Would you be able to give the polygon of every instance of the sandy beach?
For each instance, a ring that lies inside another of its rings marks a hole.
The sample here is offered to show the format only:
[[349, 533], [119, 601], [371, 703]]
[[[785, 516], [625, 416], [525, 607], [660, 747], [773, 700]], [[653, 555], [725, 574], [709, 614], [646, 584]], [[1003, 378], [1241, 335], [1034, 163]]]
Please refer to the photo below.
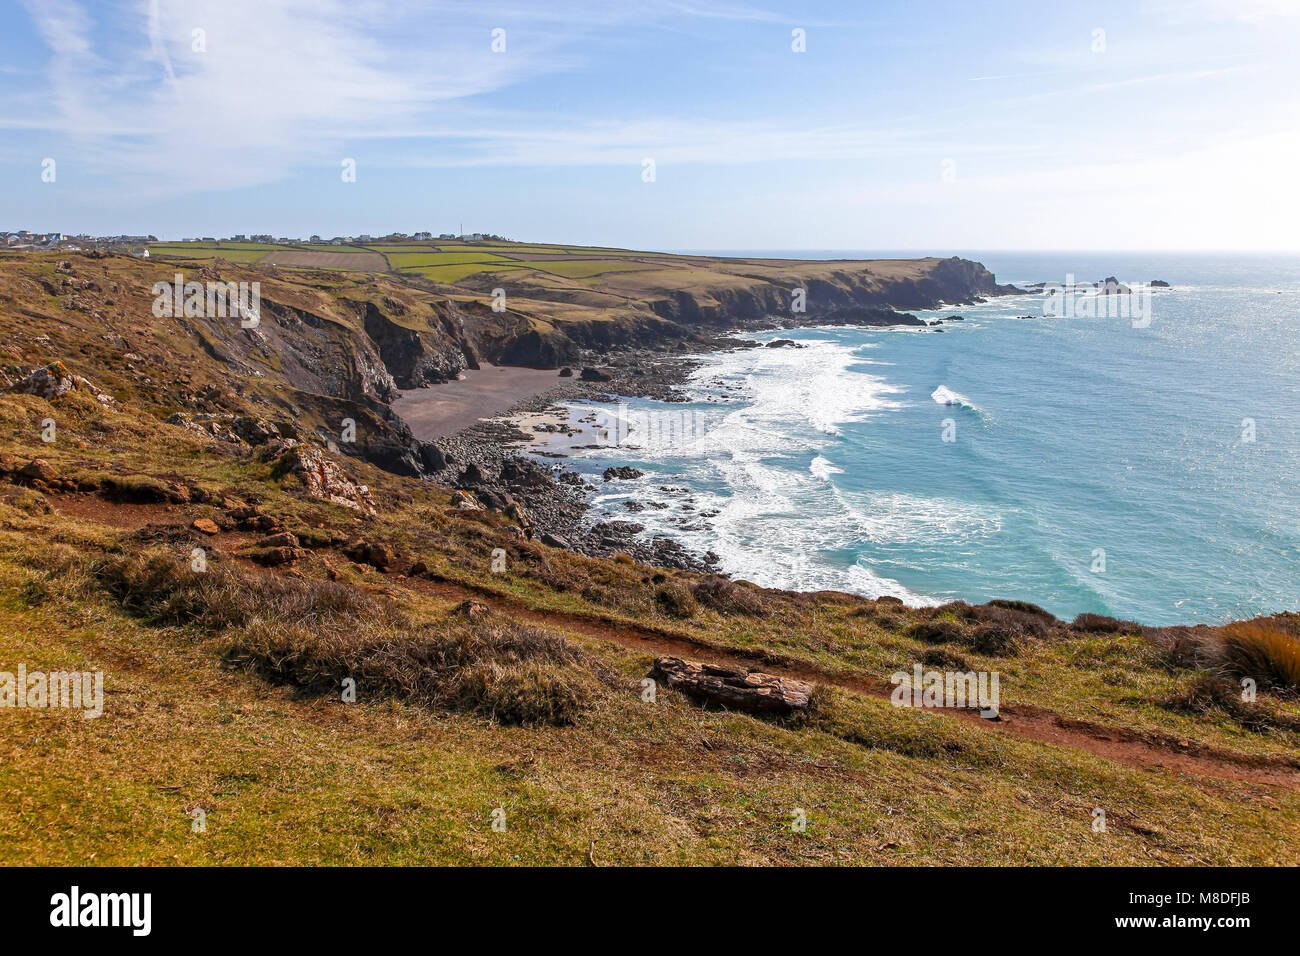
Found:
[[502, 416], [519, 403], [543, 393], [568, 380], [559, 378], [557, 370], [549, 370], [485, 364], [480, 370], [466, 370], [458, 380], [425, 388], [401, 391], [401, 399], [394, 403], [394, 410], [407, 422], [416, 438], [430, 441], [449, 437], [481, 420]]

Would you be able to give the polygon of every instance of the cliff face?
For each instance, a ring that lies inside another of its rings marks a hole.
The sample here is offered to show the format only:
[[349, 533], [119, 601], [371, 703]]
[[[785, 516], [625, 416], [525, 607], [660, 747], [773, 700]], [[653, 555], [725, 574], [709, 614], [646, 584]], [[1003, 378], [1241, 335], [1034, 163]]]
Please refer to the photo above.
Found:
[[462, 370], [478, 367], [475, 351], [466, 338], [463, 321], [450, 306], [435, 307], [423, 320], [427, 328], [420, 330], [396, 324], [392, 316], [406, 314], [398, 303], [388, 300], [388, 315], [371, 301], [361, 305], [364, 332], [376, 349], [398, 388], [409, 389], [448, 381], [455, 378]]
[[[0, 324], [6, 334], [5, 374], [19, 377], [51, 362], [66, 361], [105, 384], [115, 396], [154, 409], [162, 418], [177, 411], [256, 413], [275, 410], [304, 429], [339, 442], [340, 449], [401, 473], [420, 474], [438, 455], [415, 439], [391, 406], [400, 389], [436, 385], [478, 366], [479, 357], [495, 363], [551, 368], [576, 362], [582, 354], [635, 348], [670, 351], [733, 327], [820, 323], [888, 324], [919, 320], [893, 310], [935, 307], [1006, 292], [980, 264], [958, 259], [871, 263], [799, 263], [712, 259], [706, 266], [691, 261], [679, 286], [676, 278], [630, 279], [626, 290], [605, 279], [601, 288], [572, 283], [564, 287], [511, 284], [509, 310], [494, 311], [484, 290], [423, 284], [392, 276], [252, 269], [228, 262], [172, 263], [101, 254], [59, 255], [0, 256]], [[260, 283], [260, 323], [248, 329], [234, 316], [155, 314], [153, 285], [183, 271], [185, 281]], [[347, 419], [356, 423], [356, 442], [340, 440]], [[794, 294], [803, 289], [805, 311], [792, 312]]]
[[[614, 348], [674, 348], [678, 343], [733, 328], [784, 325], [843, 324], [874, 325], [923, 324], [922, 320], [897, 310], [923, 310], [969, 303], [981, 298], [1018, 292], [1013, 286], [998, 285], [993, 275], [978, 262], [954, 258], [923, 260], [896, 274], [851, 264], [823, 266], [815, 273], [802, 276], [796, 265], [785, 275], [742, 275], [743, 282], [731, 281], [647, 295], [638, 305], [614, 316], [591, 320], [554, 321], [520, 328], [514, 337], [503, 338], [484, 352], [498, 363], [550, 367], [573, 361], [580, 349], [596, 351]], [[795, 297], [802, 290], [802, 311], [795, 311]]]
[[[978, 262], [955, 258], [935, 261], [932, 267], [913, 276], [889, 277], [863, 270], [843, 269], [802, 280], [796, 276], [783, 281], [756, 283], [748, 288], [708, 290], [704, 293], [680, 292], [649, 302], [655, 314], [678, 323], [722, 325], [773, 318], [815, 321], [847, 309], [897, 310], [937, 308], [945, 304], [968, 304], [980, 298], [1019, 291], [1013, 287], [998, 285], [993, 275]], [[793, 312], [792, 301], [797, 289], [804, 289], [804, 312]]]

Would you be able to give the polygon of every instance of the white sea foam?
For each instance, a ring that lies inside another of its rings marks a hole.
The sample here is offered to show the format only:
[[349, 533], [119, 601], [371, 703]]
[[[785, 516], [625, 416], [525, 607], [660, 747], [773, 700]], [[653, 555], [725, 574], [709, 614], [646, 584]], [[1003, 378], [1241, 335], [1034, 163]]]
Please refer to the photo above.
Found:
[[829, 481], [832, 474], [840, 474], [844, 473], [843, 469], [835, 466], [826, 458], [820, 455], [816, 455], [812, 460], [809, 466], [809, 472], [822, 481]]
[[981, 410], [969, 398], [940, 384], [931, 395], [932, 399], [940, 405], [959, 407], [974, 411]]
[[[840, 440], [840, 426], [898, 407], [891, 396], [903, 390], [863, 369], [862, 344], [847, 346], [832, 340], [812, 340], [802, 349], [753, 349], [711, 356], [693, 375], [689, 386], [706, 419], [688, 444], [643, 446], [630, 461], [665, 464], [676, 476], [664, 483], [652, 480], [640, 481], [632, 495], [645, 506], [632, 518], [645, 527], [644, 536], [667, 535], [697, 553], [715, 552], [721, 571], [765, 586], [804, 590], [843, 590], [870, 596], [893, 595], [913, 605], [937, 603], [883, 574], [860, 549], [864, 545], [958, 544], [999, 530], [998, 516], [920, 493], [847, 495], [835, 486], [834, 476], [845, 473], [824, 452]], [[608, 488], [594, 501], [597, 511], [626, 519], [630, 487]], [[690, 491], [664, 490], [664, 484], [689, 487]], [[846, 564], [845, 554], [858, 558]]]
[[[846, 374], [852, 366], [863, 363], [854, 353], [859, 349], [830, 340], [810, 340], [804, 348], [756, 349], [719, 354], [695, 371], [690, 384], [702, 394], [712, 397], [718, 393], [707, 384], [716, 379], [741, 387], [747, 404], [723, 422], [723, 429], [739, 428], [751, 431], [750, 440], [765, 435], [778, 442], [795, 430], [790, 426], [809, 425], [820, 434], [840, 435], [840, 425], [858, 421], [895, 405], [887, 396], [902, 391], [878, 376], [864, 373]], [[729, 436], [721, 436], [725, 445]]]
[[961, 544], [998, 533], [1002, 528], [1001, 516], [983, 507], [907, 493], [886, 493], [852, 494], [836, 489], [836, 496], [844, 511], [845, 518], [852, 524], [857, 538], [879, 544], [936, 545]]
[[[846, 566], [834, 555], [869, 545], [959, 545], [1000, 530], [1000, 518], [976, 508], [916, 494], [845, 495], [829, 482], [830, 475], [843, 472], [820, 455], [806, 472], [789, 468], [786, 462], [739, 450], [681, 468], [679, 480], [693, 490], [688, 493], [664, 491], [658, 482], [641, 483], [634, 496], [648, 506], [633, 518], [646, 527], [645, 536], [665, 534], [698, 553], [713, 551], [719, 558], [719, 570], [764, 586], [803, 590], [842, 590], [874, 597], [891, 594], [914, 606], [938, 603], [871, 567], [869, 555], [860, 554], [855, 562]], [[598, 497], [596, 508], [620, 516], [629, 493], [623, 490]], [[705, 487], [722, 487], [722, 493], [706, 492]]]
[[847, 583], [838, 589], [852, 593], [859, 594], [872, 598], [887, 596], [896, 597], [913, 607], [928, 607], [940, 605], [940, 600], [912, 591], [896, 581], [879, 575], [859, 563], [855, 563], [848, 568], [845, 577]]

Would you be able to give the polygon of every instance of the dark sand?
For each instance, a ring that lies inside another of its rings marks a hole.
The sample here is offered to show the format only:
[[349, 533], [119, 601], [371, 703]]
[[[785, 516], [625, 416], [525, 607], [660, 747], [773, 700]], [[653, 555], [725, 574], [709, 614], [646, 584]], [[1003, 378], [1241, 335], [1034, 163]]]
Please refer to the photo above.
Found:
[[484, 364], [480, 370], [465, 370], [463, 379], [419, 389], [404, 390], [392, 407], [409, 426], [417, 440], [433, 440], [449, 437], [483, 419], [503, 416], [515, 405], [572, 379], [560, 379], [558, 371]]

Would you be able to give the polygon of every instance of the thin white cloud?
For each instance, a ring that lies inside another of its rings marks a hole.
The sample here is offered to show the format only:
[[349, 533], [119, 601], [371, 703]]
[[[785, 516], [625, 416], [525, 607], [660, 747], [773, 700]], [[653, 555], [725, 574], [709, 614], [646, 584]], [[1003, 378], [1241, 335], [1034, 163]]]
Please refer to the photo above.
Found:
[[147, 4], [147, 20], [151, 54], [161, 64], [168, 79], [175, 80], [174, 71], [163, 38], [160, 5], [159, 0], [144, 0]]
[[92, 24], [86, 10], [73, 0], [23, 0], [24, 5], [42, 38], [56, 57], [87, 56], [91, 51], [90, 35]]
[[[157, 0], [96, 8], [105, 23], [93, 24], [87, 9], [72, 0], [30, 0], [27, 9], [52, 55], [49, 67], [50, 108], [7, 117], [9, 128], [51, 127], [85, 150], [99, 175], [130, 180], [134, 189], [161, 192], [230, 188], [274, 181], [301, 163], [339, 162], [350, 140], [370, 138], [390, 127], [416, 123], [438, 104], [473, 96], [566, 65], [544, 42], [517, 42], [507, 56], [492, 56], [488, 30], [482, 29], [481, 42], [468, 42], [464, 31], [402, 36], [405, 3], [359, 3], [342, 0], [285, 0], [272, 5], [255, 0]], [[205, 42], [196, 50], [193, 38], [200, 29]]]

